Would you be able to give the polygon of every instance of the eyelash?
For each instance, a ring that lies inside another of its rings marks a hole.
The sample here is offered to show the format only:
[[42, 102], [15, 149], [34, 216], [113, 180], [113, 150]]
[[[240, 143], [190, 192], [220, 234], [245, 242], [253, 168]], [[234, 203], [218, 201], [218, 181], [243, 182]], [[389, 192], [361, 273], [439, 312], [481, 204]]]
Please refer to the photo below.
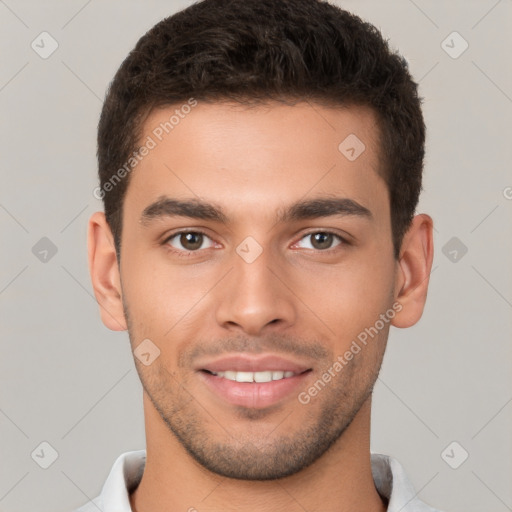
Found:
[[[161, 244], [168, 250], [179, 257], [188, 258], [202, 250], [200, 249], [194, 251], [184, 250], [178, 250], [168, 245], [168, 242], [174, 238], [182, 234], [200, 234], [208, 238], [210, 238], [206, 232], [197, 229], [195, 230], [183, 230], [175, 232], [166, 238]], [[339, 246], [346, 246], [351, 245], [348, 240], [337, 233], [329, 230], [316, 230], [304, 234], [299, 240], [300, 241], [308, 236], [320, 233], [331, 235], [339, 239], [340, 243], [334, 247], [323, 250], [318, 249], [317, 252], [324, 253], [328, 253], [333, 250], [335, 250]]]
[[200, 234], [208, 238], [211, 238], [205, 232], [197, 229], [193, 230], [183, 230], [175, 232], [166, 238], [162, 243], [162, 244], [166, 249], [174, 254], [179, 257], [186, 258], [190, 257], [201, 250], [192, 251], [182, 250], [178, 250], [168, 245], [168, 242], [174, 238], [182, 234], [189, 234], [191, 233], [196, 234]]

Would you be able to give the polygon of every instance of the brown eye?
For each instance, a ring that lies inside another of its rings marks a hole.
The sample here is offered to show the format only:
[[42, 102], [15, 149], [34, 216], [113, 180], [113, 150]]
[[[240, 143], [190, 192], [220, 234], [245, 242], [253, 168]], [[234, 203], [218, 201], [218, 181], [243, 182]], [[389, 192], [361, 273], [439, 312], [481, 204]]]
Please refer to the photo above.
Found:
[[333, 240], [333, 235], [329, 233], [316, 233], [312, 235], [312, 244], [315, 248], [320, 249], [327, 249], [331, 247]]
[[301, 239], [301, 242], [305, 240], [311, 240], [309, 244], [307, 244], [305, 248], [311, 249], [322, 250], [326, 250], [341, 244], [344, 240], [340, 236], [330, 232], [320, 231], [322, 232], [316, 232], [310, 233], [305, 236]]
[[182, 233], [179, 238], [179, 240], [183, 247], [189, 250], [196, 250], [200, 248], [203, 242], [203, 238], [202, 234], [198, 233]]
[[[210, 239], [204, 233], [191, 231], [184, 231], [182, 232], [176, 233], [167, 239], [165, 243], [169, 244], [176, 250], [183, 252], [191, 252], [210, 247], [213, 245]], [[211, 242], [207, 247], [203, 247], [205, 242]]]

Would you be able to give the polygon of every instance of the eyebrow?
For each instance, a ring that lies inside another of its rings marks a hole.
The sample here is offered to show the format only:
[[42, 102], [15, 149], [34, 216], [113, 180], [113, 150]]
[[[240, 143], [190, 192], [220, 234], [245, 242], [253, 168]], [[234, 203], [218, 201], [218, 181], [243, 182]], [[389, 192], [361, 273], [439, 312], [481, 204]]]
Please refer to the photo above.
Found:
[[[347, 198], [337, 198], [321, 197], [308, 200], [301, 200], [278, 212], [277, 223], [282, 223], [294, 221], [336, 216], [354, 216], [369, 219], [373, 218], [371, 211], [354, 200]], [[141, 216], [140, 221], [143, 225], [147, 225], [156, 219], [178, 216], [201, 220], [208, 220], [228, 224], [228, 218], [220, 206], [194, 198], [183, 200], [175, 199], [163, 196], [145, 208]]]

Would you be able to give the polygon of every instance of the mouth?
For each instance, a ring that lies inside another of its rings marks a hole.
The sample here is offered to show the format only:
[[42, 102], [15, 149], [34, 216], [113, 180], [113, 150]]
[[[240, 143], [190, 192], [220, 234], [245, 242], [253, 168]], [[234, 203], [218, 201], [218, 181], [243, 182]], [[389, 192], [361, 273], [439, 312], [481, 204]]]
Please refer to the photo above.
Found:
[[245, 355], [234, 355], [211, 362], [207, 362], [196, 368], [197, 373], [209, 391], [218, 400], [233, 405], [259, 409], [271, 406], [297, 396], [301, 389], [305, 389], [305, 381], [314, 369], [308, 365], [285, 359], [281, 357], [268, 355], [256, 358]]
[[201, 370], [212, 375], [235, 382], [243, 383], [265, 383], [290, 378], [303, 373], [310, 371], [310, 369], [308, 369], [303, 372], [297, 373], [290, 371], [280, 370], [260, 371], [254, 372], [230, 370], [215, 372], [207, 370]]

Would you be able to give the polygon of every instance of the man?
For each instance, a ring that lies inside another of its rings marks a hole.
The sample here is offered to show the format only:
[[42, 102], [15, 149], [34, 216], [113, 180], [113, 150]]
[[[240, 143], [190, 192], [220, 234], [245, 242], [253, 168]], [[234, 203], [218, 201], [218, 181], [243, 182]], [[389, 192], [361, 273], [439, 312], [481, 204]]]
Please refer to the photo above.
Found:
[[402, 58], [391, 52], [379, 32], [371, 25], [329, 3], [312, 0], [204, 0], [159, 23], [143, 36], [117, 72], [106, 98], [99, 125], [98, 150], [100, 185], [94, 194], [103, 199], [106, 213], [96, 212], [89, 221], [89, 260], [93, 286], [104, 324], [112, 330], [127, 330], [143, 389], [147, 451], [130, 452], [118, 458], [100, 496], [79, 510], [108, 512], [223, 511], [434, 511], [418, 499], [399, 462], [388, 456], [370, 453], [371, 395], [385, 352], [390, 325], [402, 328], [414, 325], [423, 313], [433, 256], [432, 219], [426, 214], [414, 215], [421, 187], [425, 132], [417, 89]]

